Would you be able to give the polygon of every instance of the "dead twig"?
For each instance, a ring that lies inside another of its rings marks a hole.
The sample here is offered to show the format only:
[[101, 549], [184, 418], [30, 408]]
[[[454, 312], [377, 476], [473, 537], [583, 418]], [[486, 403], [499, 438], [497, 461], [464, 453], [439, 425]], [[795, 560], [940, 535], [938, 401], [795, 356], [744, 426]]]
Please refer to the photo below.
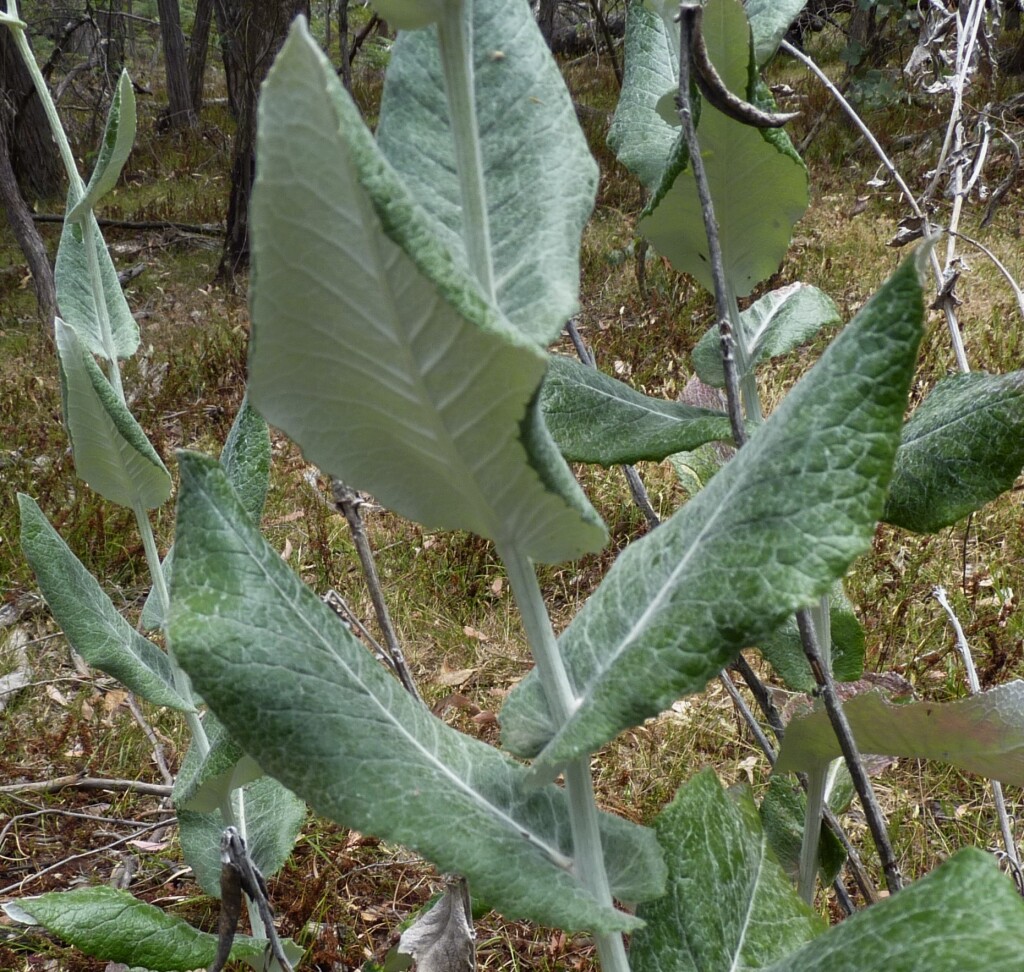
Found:
[[[173, 230], [184, 233], [190, 233], [196, 235], [223, 236], [226, 230], [222, 224], [196, 224], [167, 220], [146, 220], [138, 221], [97, 217], [97, 221], [100, 227], [145, 231]], [[41, 223], [64, 223], [64, 215], [46, 213], [32, 215], [33, 221]]]
[[37, 880], [46, 874], [65, 867], [73, 862], [91, 857], [122, 845], [132, 840], [139, 839], [143, 835], [166, 825], [167, 821], [163, 819], [155, 823], [146, 825], [130, 834], [97, 848], [77, 854], [66, 857], [47, 867], [37, 871], [16, 882], [0, 889], [0, 896], [21, 891], [26, 883]]
[[75, 774], [49, 780], [0, 785], [0, 793], [22, 793], [26, 792], [47, 793], [57, 792], [65, 788], [84, 790], [103, 790], [115, 792], [130, 792], [163, 797], [171, 796], [172, 786], [122, 779], [93, 778]]
[[[982, 692], [970, 647], [958, 617], [949, 602], [944, 587], [938, 586], [932, 590], [932, 595], [945, 612], [955, 633], [956, 645], [964, 666], [970, 695], [976, 695]], [[1001, 783], [994, 779], [989, 781], [1007, 857], [1015, 876], [1021, 873], [1021, 861], [1007, 811]]]
[[[38, 808], [32, 811], [12, 816], [0, 831], [0, 848], [12, 829], [19, 823], [26, 820], [48, 815], [58, 815], [98, 822], [137, 827], [148, 826], [145, 822], [131, 819], [111, 817], [67, 810], [60, 808]], [[162, 822], [167, 823], [174, 822], [175, 817], [171, 816]]]
[[898, 892], [902, 886], [902, 877], [887, 830], [886, 823], [852, 731], [837, 694], [834, 679], [823, 661], [811, 612], [805, 609], [798, 612], [796, 616], [802, 644], [826, 710], [851, 775], [881, 862], [890, 895]]
[[165, 759], [162, 745], [155, 732], [145, 718], [133, 693], [127, 693], [127, 704], [135, 720], [152, 746], [153, 752], [153, 757], [162, 778], [167, 786], [173, 787], [174, 777], [170, 771]]
[[422, 701], [414, 679], [408, 667], [384, 597], [374, 556], [365, 529], [360, 510], [363, 502], [358, 493], [336, 478], [331, 479], [331, 490], [335, 508], [344, 515], [355, 544], [379, 626], [384, 637], [384, 647], [391, 666], [396, 673], [403, 686], [413, 697]]

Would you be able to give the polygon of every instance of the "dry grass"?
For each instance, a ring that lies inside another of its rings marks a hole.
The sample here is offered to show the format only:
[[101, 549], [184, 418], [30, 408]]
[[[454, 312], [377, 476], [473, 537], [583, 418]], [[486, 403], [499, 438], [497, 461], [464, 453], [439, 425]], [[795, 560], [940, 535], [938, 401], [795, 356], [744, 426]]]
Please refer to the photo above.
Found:
[[[848, 586], [868, 635], [868, 668], [902, 672], [923, 698], [948, 699], [965, 692], [946, 623], [928, 593], [939, 582], [950, 590], [988, 686], [1024, 671], [1024, 620], [1017, 608], [1024, 551], [1018, 492], [1007, 495], [967, 523], [923, 539], [881, 527], [872, 552], [855, 565]], [[501, 567], [488, 545], [470, 536], [430, 533], [383, 510], [366, 516], [397, 627], [429, 704], [452, 725], [495, 743], [495, 712], [530, 663]], [[125, 371], [136, 414], [165, 457], [181, 446], [217, 452], [241, 397], [247, 322], [244, 298], [209, 285], [219, 254], [199, 240], [166, 233], [132, 234], [108, 233], [119, 266], [145, 260], [149, 269], [130, 287], [129, 300], [140, 313], [145, 351]], [[149, 583], [129, 516], [98, 502], [75, 478], [60, 420], [53, 350], [40, 333], [26, 283], [18, 273], [0, 277], [0, 556], [4, 600], [11, 605], [35, 589], [18, 549], [14, 491], [32, 493], [73, 548], [134, 621]], [[653, 257], [647, 262], [648, 295], [637, 292], [632, 242], [640, 192], [605, 149], [600, 112], [610, 112], [616, 95], [607, 65], [579, 62], [566, 71], [577, 99], [593, 109], [585, 124], [603, 171], [599, 206], [583, 244], [584, 295], [580, 326], [603, 366], [651, 393], [674, 397], [689, 374], [688, 353], [711, 321], [708, 298]], [[131, 891], [207, 928], [215, 925], [215, 909], [183, 870], [173, 827], [143, 836], [149, 843], [102, 849], [136, 825], [88, 819], [99, 816], [144, 824], [168, 812], [154, 797], [66, 790], [58, 794], [0, 794], [0, 885], [4, 898], [106, 880], [129, 857], [137, 865]], [[150, 749], [116, 682], [77, 667], [44, 610], [36, 604], [0, 636], [0, 676], [15, 667], [12, 633], [28, 640], [32, 682], [3, 710], [0, 780], [9, 783], [80, 773], [161, 782]], [[375, 968], [403, 920], [429, 899], [435, 884], [430, 869], [401, 850], [311, 818], [288, 865], [270, 884], [283, 930], [309, 946], [309, 969]], [[800, 279], [819, 284], [851, 317], [902, 255], [884, 247], [901, 212], [890, 191], [864, 188], [876, 165], [842, 121], [833, 116], [810, 149], [813, 202], [774, 285]], [[764, 784], [766, 766], [720, 686], [621, 736], [593, 759], [602, 804], [633, 819], [648, 822], [683, 780], [710, 763], [726, 783]], [[963, 844], [994, 845], [996, 831], [985, 783], [939, 767], [903, 760], [877, 780], [906, 873], [922, 874]], [[296, 450], [278, 437], [265, 530], [271, 542], [317, 592], [334, 586], [368, 622], [373, 615], [343, 519], [328, 509]], [[213, 113], [195, 138], [160, 139], [146, 123], [124, 187], [114, 196], [112, 216], [219, 221], [226, 182], [226, 120]], [[564, 626], [623, 546], [646, 529], [617, 471], [581, 470], [582, 481], [609, 525], [612, 542], [604, 553], [542, 573], [556, 627]], [[1024, 357], [1022, 329], [1007, 288], [981, 257], [973, 257], [960, 289], [965, 342], [977, 368], [1016, 370]], [[486, 916], [479, 926], [481, 969], [591, 969], [592, 957], [586, 941]], [[0, 968], [98, 972], [105, 964], [0, 926]], [[1021, 278], [1018, 183], [985, 240]], [[762, 388], [770, 409], [816, 356], [821, 343], [769, 366]], [[918, 396], [951, 365], [947, 337], [936, 319], [924, 351]], [[683, 499], [666, 464], [641, 468], [657, 510], [667, 517]], [[184, 730], [172, 712], [145, 711], [172, 769], [180, 762]], [[936, 122], [897, 110], [871, 119], [883, 136], [926, 130]], [[792, 79], [812, 118], [827, 103], [806, 79]], [[161, 548], [171, 540], [172, 511], [155, 516]], [[21, 262], [10, 238], [2, 236], [0, 262]], [[371, 114], [374, 77], [360, 79]], [[863, 827], [853, 812], [850, 829], [865, 845]], [[870, 197], [865, 211], [851, 215], [861, 195]]]

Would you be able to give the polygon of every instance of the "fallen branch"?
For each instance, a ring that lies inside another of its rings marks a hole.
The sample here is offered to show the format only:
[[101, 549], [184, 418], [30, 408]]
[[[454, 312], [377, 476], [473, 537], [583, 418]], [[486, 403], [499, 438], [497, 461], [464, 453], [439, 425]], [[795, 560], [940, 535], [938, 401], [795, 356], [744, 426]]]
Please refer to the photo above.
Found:
[[44, 793], [57, 792], [66, 788], [85, 790], [104, 790], [116, 792], [130, 792], [163, 797], [171, 796], [171, 785], [155, 784], [140, 781], [87, 777], [76, 774], [49, 780], [0, 785], [0, 793], [12, 793], [33, 792]]
[[[136, 230], [172, 230], [199, 235], [223, 236], [226, 228], [221, 224], [195, 224], [165, 220], [149, 220], [137, 221], [113, 219], [97, 217], [98, 224], [102, 227]], [[56, 214], [33, 214], [32, 218], [35, 222], [46, 223], [64, 223], [64, 216]]]
[[155, 823], [147, 825], [128, 835], [117, 839], [100, 847], [64, 858], [49, 866], [33, 873], [20, 880], [0, 889], [0, 895], [6, 895], [16, 891], [20, 891], [26, 883], [36, 880], [46, 874], [65, 867], [72, 862], [102, 853], [141, 837], [145, 834], [167, 825], [167, 821], [161, 820]]
[[[110, 823], [122, 826], [145, 827], [150, 825], [142, 821], [83, 813], [65, 810], [61, 808], [40, 808], [30, 812], [16, 815], [10, 818], [0, 832], [0, 848], [12, 829], [20, 822], [45, 816], [59, 815], [96, 822]], [[176, 819], [172, 816], [163, 822], [172, 824]]]

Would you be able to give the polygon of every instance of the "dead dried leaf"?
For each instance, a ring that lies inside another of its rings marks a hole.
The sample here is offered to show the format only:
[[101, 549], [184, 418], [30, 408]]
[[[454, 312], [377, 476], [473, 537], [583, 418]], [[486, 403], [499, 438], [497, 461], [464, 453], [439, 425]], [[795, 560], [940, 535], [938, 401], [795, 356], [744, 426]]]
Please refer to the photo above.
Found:
[[411, 956], [415, 960], [417, 972], [471, 972], [475, 967], [475, 943], [468, 889], [464, 878], [447, 878], [445, 889], [437, 903], [402, 934], [397, 948], [400, 953]]
[[439, 674], [436, 680], [438, 684], [448, 687], [461, 687], [477, 672], [477, 668], [466, 668], [466, 669], [443, 671]]
[[5, 658], [13, 656], [15, 667], [8, 673], [0, 677], [0, 712], [2, 712], [10, 697], [30, 683], [32, 675], [28, 662], [26, 646], [29, 637], [23, 627], [19, 626], [10, 632], [4, 654]]
[[149, 841], [141, 839], [133, 840], [126, 842], [130, 845], [143, 851], [155, 853], [165, 850], [170, 846], [170, 841]]
[[126, 703], [128, 693], [124, 690], [118, 689], [106, 692], [102, 697], [101, 704], [106, 714], [110, 715], [118, 708]]

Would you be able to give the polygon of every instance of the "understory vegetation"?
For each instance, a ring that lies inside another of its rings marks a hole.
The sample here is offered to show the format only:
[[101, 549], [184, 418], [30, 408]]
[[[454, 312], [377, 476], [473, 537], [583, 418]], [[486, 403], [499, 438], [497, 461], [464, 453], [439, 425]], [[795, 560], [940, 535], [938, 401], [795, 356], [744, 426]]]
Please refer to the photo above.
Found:
[[[138, 704], [120, 684], [75, 657], [51, 618], [20, 547], [17, 493], [29, 494], [133, 626], [141, 616], [152, 583], [131, 511], [112, 506], [78, 481], [66, 431], [52, 336], [40, 325], [22, 256], [6, 229], [0, 236], [0, 730], [0, 900], [108, 882], [205, 930], [216, 931], [219, 908], [183, 863], [169, 791], [189, 744], [184, 718], [171, 709]], [[245, 288], [214, 283], [230, 167], [230, 122], [217, 65], [211, 65], [205, 110], [198, 129], [161, 134], [156, 123], [163, 101], [154, 37], [141, 39], [128, 68], [140, 90], [136, 147], [98, 214], [117, 269], [142, 268], [124, 287], [142, 334], [142, 346], [122, 371], [126, 399], [177, 483], [176, 449], [218, 455], [243, 401], [250, 320]], [[1024, 676], [1022, 481], [966, 520], [927, 536], [882, 524], [844, 583], [865, 635], [864, 683], [924, 702], [965, 698], [969, 688], [949, 618], [932, 593], [943, 587], [974, 655], [983, 690]], [[465, 734], [499, 745], [498, 711], [532, 664], [505, 568], [489, 542], [466, 532], [431, 531], [367, 500], [361, 511], [400, 644], [420, 692], [433, 713]], [[693, 374], [690, 354], [717, 317], [713, 297], [639, 240], [637, 224], [648, 197], [606, 143], [620, 88], [605, 49], [559, 62], [600, 175], [596, 208], [582, 237], [580, 310], [573, 321], [600, 369], [650, 396], [675, 401]], [[786, 129], [808, 165], [811, 201], [779, 271], [746, 301], [799, 280], [831, 296], [842, 322], [850, 321], [904, 260], [907, 250], [889, 245], [906, 209], [873, 150], [814, 76], [783, 54], [767, 70], [782, 108], [801, 113]], [[280, 932], [306, 948], [303, 969], [379, 969], [402, 928], [439, 890], [434, 867], [407, 850], [309, 814], [291, 856], [268, 885]], [[748, 783], [759, 798], [767, 791], [770, 767], [722, 682], [712, 679], [705, 691], [622, 733], [590, 759], [599, 805], [633, 822], [650, 825], [683, 783], [710, 765], [724, 785]], [[332, 501], [331, 484], [282, 433], [271, 432], [273, 466], [261, 528], [268, 543], [318, 596], [335, 591], [351, 617], [375, 633], [375, 614], [349, 526]], [[900, 868], [908, 882], [931, 871], [962, 847], [998, 850], [999, 828], [987, 780], [936, 762], [889, 758], [869, 762]], [[947, 100], [923, 97], [899, 76], [907, 55], [899, 45], [859, 67], [836, 24], [805, 37], [805, 50], [853, 98], [866, 122], [916, 191], [924, 187], [949, 116]], [[959, 231], [988, 247], [1015, 280], [1024, 279], [1024, 185], [1012, 147], [1022, 139], [1019, 77], [975, 77], [967, 95], [972, 117], [988, 116], [1004, 132], [986, 161], [986, 196], [969, 199]], [[652, 530], [619, 468], [573, 467], [610, 536], [602, 551], [537, 571], [555, 632], [564, 630], [623, 549]], [[1002, 375], [1024, 363], [1024, 311], [1000, 270], [979, 250], [963, 243], [956, 314], [972, 370]], [[479, 969], [586, 970], [597, 967], [591, 938], [504, 919], [482, 906], [476, 927]], [[4, 921], [0, 926], [0, 969], [99, 972], [109, 965]], [[832, 326], [796, 352], [763, 365], [757, 381], [765, 413], [770, 415], [839, 329]], [[910, 399], [911, 410], [956, 364], [942, 312], [929, 310]], [[375, 34], [353, 64], [353, 97], [371, 126], [379, 110], [389, 39]], [[656, 515], [665, 520], [691, 496], [670, 462], [636, 464]], [[102, 121], [66, 109], [64, 118], [82, 171], [90, 170]], [[885, 886], [858, 803], [841, 817], [876, 887]], [[752, 652], [750, 656], [781, 711], [801, 703]], [[151, 517], [161, 555], [174, 540], [169, 504]], [[824, 886], [813, 907], [830, 922], [844, 917], [833, 890]], [[984, 227], [985, 201], [1008, 175], [1001, 201]], [[39, 223], [53, 254], [61, 224]], [[166, 223], [148, 230], [121, 228], [116, 221]], [[1011, 818], [1019, 813], [1020, 793], [1006, 791]], [[554, 350], [577, 354], [567, 335]], [[48, 212], [62, 215], [64, 200], [53, 199]]]

